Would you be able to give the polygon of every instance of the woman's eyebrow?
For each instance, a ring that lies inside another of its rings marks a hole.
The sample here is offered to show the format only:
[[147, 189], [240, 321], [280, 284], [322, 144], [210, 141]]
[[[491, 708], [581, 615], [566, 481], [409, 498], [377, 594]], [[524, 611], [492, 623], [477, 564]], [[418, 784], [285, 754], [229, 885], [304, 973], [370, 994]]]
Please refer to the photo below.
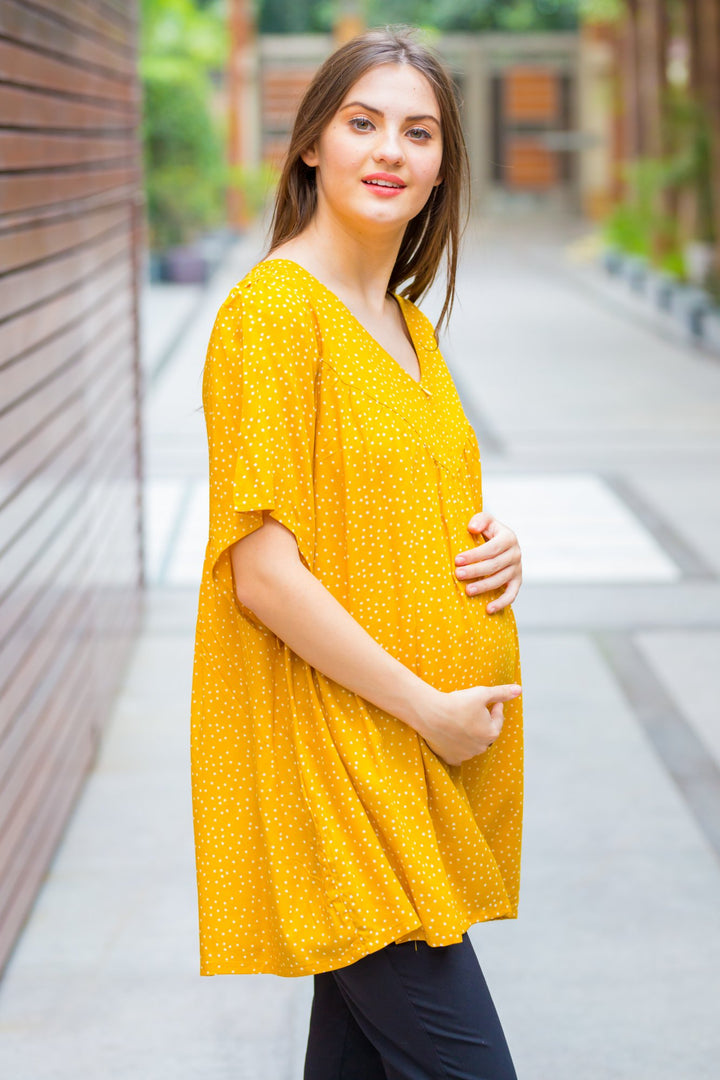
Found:
[[[353, 106], [359, 106], [380, 116], [384, 116], [384, 113], [380, 110], [360, 101], [353, 101], [342, 106], [343, 109]], [[416, 115], [408, 116], [404, 119], [412, 121], [429, 120], [433, 121], [440, 126], [439, 120], [434, 116], [430, 114], [423, 114], [421, 115]]]

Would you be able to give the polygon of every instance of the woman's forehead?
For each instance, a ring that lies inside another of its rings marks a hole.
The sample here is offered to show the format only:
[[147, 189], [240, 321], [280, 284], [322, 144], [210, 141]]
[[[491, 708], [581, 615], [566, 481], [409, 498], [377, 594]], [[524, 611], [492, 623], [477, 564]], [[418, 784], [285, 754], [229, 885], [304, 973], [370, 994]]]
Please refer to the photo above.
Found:
[[411, 113], [420, 113], [423, 107], [430, 115], [439, 116], [438, 104], [432, 85], [423, 72], [409, 64], [383, 63], [368, 70], [349, 88], [339, 107], [343, 109], [359, 99], [364, 103], [380, 111], [401, 112], [406, 105]]

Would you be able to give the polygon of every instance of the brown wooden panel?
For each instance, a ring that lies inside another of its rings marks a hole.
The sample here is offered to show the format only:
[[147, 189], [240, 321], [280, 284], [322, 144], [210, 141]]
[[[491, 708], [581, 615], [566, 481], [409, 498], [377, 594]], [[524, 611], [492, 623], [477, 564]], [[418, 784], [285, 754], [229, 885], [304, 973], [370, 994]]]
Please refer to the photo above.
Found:
[[79, 32], [87, 34], [113, 47], [124, 55], [133, 56], [135, 51], [133, 46], [134, 34], [132, 25], [126, 20], [117, 18], [117, 14], [109, 14], [107, 9], [93, 0], [63, 0], [61, 9], [56, 0], [32, 0], [33, 7], [46, 11], [59, 18]]
[[558, 166], [556, 154], [531, 136], [514, 135], [508, 138], [506, 146], [506, 181], [509, 188], [542, 190], [554, 186], [558, 181]]
[[[45, 741], [56, 733], [42, 729], [43, 718], [47, 721], [48, 704], [67, 677], [67, 671], [75, 662], [78, 651], [84, 652], [86, 666], [89, 658], [87, 650], [91, 649], [92, 611], [87, 604], [92, 590], [85, 592], [73, 589], [71, 604], [65, 608], [65, 619], [57, 619], [43, 634], [40, 646], [44, 654], [44, 663], [36, 662], [22, 681], [22, 695], [18, 695], [18, 711], [15, 716], [10, 716], [10, 724], [0, 747], [0, 820], [6, 823], [11, 820], [33, 779], [32, 772], [46, 752]], [[0, 840], [0, 866], [3, 860], [3, 852]]]
[[116, 165], [124, 165], [132, 160], [133, 147], [125, 137], [112, 137], [106, 138], [71, 135], [38, 134], [34, 132], [0, 131], [0, 155], [5, 171], [37, 169], [48, 170], [57, 166], [75, 167], [82, 165], [86, 167], [101, 163], [111, 162]]
[[[92, 342], [101, 343], [102, 335], [115, 320], [126, 321], [129, 329], [131, 313], [131, 297], [127, 291], [118, 290], [108, 297], [106, 303], [88, 307], [80, 316], [29, 353], [18, 358], [14, 364], [9, 364], [3, 373], [4, 400], [3, 457], [28, 428], [34, 411], [40, 417], [40, 394], [53, 393], [53, 383], [64, 383], [62, 393], [67, 394], [69, 390], [83, 390], [88, 369], [92, 367], [92, 352], [103, 352], [102, 348], [92, 347]], [[129, 267], [120, 267], [128, 274]], [[50, 399], [48, 407], [54, 407]]]
[[87, 713], [86, 696], [81, 687], [76, 698], [70, 702], [68, 715], [73, 737], [63, 755], [62, 765], [44, 791], [42, 800], [33, 819], [33, 832], [25, 838], [17, 863], [11, 866], [16, 872], [16, 888], [8, 895], [6, 907], [0, 912], [0, 965], [7, 963], [36, 895], [42, 884], [49, 864], [66, 827], [66, 823], [74, 805], [95, 752], [95, 745], [91, 735], [80, 722]]
[[[114, 444], [121, 443], [127, 446], [124, 427], [132, 420], [132, 382], [118, 378], [108, 384], [108, 393], [88, 416], [86, 408], [82, 417], [82, 427], [77, 435], [71, 427], [67, 434], [67, 441], [86, 442], [87, 427], [97, 426], [98, 430], [93, 446], [97, 448], [96, 458], [99, 467], [114, 459]], [[28, 521], [23, 536], [22, 552], [13, 553], [10, 541], [17, 530], [17, 522], [12, 534], [3, 538], [3, 590], [0, 597], [7, 597], [12, 589], [12, 583], [15, 577], [19, 580], [21, 574], [11, 572], [22, 566], [29, 547], [29, 529], [33, 523]], [[47, 475], [51, 475], [54, 482], [52, 494], [46, 494], [44, 511], [49, 512], [57, 501], [70, 502], [76, 494], [74, 488], [82, 489], [82, 477], [72, 477], [72, 492], [68, 492], [69, 485], [59, 486], [54, 459], [51, 468], [44, 471], [41, 482], [45, 483]], [[24, 484], [18, 483], [8, 488], [9, 498], [5, 500], [5, 510], [10, 510], [12, 502], [24, 488]], [[25, 483], [31, 483], [33, 474], [25, 475]], [[86, 467], [83, 474], [86, 478], [90, 474]], [[80, 421], [80, 408], [77, 412]], [[34, 567], [31, 573], [37, 573]]]
[[16, 214], [23, 211], [33, 210], [38, 211], [64, 203], [94, 197], [96, 201], [117, 203], [130, 200], [140, 178], [138, 163], [133, 162], [117, 169], [111, 163], [86, 171], [67, 170], [49, 175], [44, 173], [34, 175], [14, 174], [0, 174], [0, 215]]
[[308, 70], [266, 68], [261, 75], [261, 97], [264, 126], [291, 129], [299, 103], [314, 74], [314, 70]]
[[[54, 743], [47, 747], [38, 739], [39, 749], [46, 751], [36, 762], [31, 784], [15, 814], [5, 821], [0, 838], [0, 866], [7, 868], [0, 878], [0, 921], [3, 910], [7, 908], [25, 870], [26, 861], [38, 837], [37, 819], [51, 800], [53, 780], [69, 768], [73, 771], [78, 767], [68, 755], [68, 750], [77, 740], [91, 748], [88, 696], [91, 692], [82, 674], [86, 671], [91, 647], [89, 641], [82, 647], [77, 649], [72, 668], [66, 672], [66, 681], [60, 683], [57, 694], [50, 697], [43, 715], [35, 720], [35, 728], [39, 735], [43, 728], [57, 727]], [[76, 704], [78, 698], [82, 707], [78, 710]]]
[[[30, 598], [25, 592], [17, 598], [24, 601], [24, 609], [17, 605], [16, 631], [2, 651], [6, 679], [2, 687], [4, 708], [0, 739], [0, 787], [5, 752], [20, 743], [28, 726], [23, 708], [38, 686], [55, 650], [55, 626], [59, 627], [62, 635], [76, 623], [68, 613], [79, 592], [78, 586], [92, 570], [98, 559], [111, 558], [115, 578], [114, 560], [120, 555], [121, 571], [117, 578], [118, 582], [132, 579], [137, 554], [132, 509], [129, 498], [116, 497], [108, 503], [101, 516], [89, 514], [79, 523], [71, 518], [64, 536], [57, 540], [57, 550], [53, 557], [61, 566], [62, 577], [53, 577], [48, 587], [32, 599], [32, 606], [27, 605]], [[78, 470], [79, 463], [70, 460], [69, 471]], [[92, 590], [93, 580], [90, 585], [86, 585], [85, 594]], [[120, 453], [127, 449], [121, 445]]]
[[[4, 527], [8, 535], [12, 535], [16, 529], [10, 529], [10, 519], [2, 516], [9, 513], [19, 490], [52, 464], [59, 450], [67, 440], [75, 438], [84, 421], [82, 409], [83, 389], [80, 384], [63, 386], [61, 372], [57, 379], [33, 390], [28, 399], [37, 409], [28, 409], [29, 424], [5, 451], [6, 481], [0, 521], [6, 523]], [[15, 423], [18, 419], [18, 405], [14, 405], [12, 416]]]
[[[36, 449], [32, 440], [24, 446], [15, 463], [14, 486], [10, 486], [0, 506], [0, 533], [3, 550], [23, 534], [23, 530], [32, 519], [40, 515], [67, 480], [67, 476], [83, 464], [86, 448], [82, 436], [86, 411], [95, 406], [82, 394], [68, 400], [64, 408], [59, 408], [53, 420], [46, 424], [49, 433], [44, 436], [51, 446], [42, 457], [32, 457], [32, 451]], [[132, 373], [122, 366], [108, 367], [104, 378], [98, 379], [94, 389], [99, 405], [128, 399], [132, 401], [133, 387]], [[125, 346], [124, 353], [130, 354], [131, 346]], [[48, 476], [52, 463], [52, 481]], [[27, 461], [32, 468], [23, 468]]]
[[121, 226], [112, 229], [76, 251], [61, 252], [59, 257], [8, 276], [3, 281], [0, 291], [0, 320], [40, 304], [64, 291], [74, 288], [90, 274], [101, 271], [110, 261], [125, 253], [129, 259], [133, 251], [127, 230]]
[[59, 590], [72, 584], [75, 589], [80, 587], [78, 579], [70, 579], [64, 560], [58, 566], [58, 553], [63, 552], [66, 558], [69, 546], [79, 544], [87, 551], [84, 539], [89, 523], [85, 493], [86, 479], [84, 470], [78, 467], [62, 487], [55, 486], [41, 517], [35, 521], [28, 522], [19, 540], [11, 545], [2, 558], [7, 565], [7, 583], [2, 600], [2, 619], [12, 618], [12, 633], [17, 632], [28, 610], [28, 604], [34, 600], [41, 589]]
[[[54, 423], [62, 412], [66, 412], [65, 427], [73, 424], [86, 425], [88, 421], [87, 410], [83, 405], [87, 399], [86, 374], [101, 367], [105, 353], [98, 349], [97, 358], [74, 354], [40, 386], [34, 388], [14, 406], [3, 425], [13, 429], [7, 436], [8, 444], [3, 451], [5, 474], [3, 506], [31, 478], [39, 467], [49, 468], [56, 449]], [[118, 354], [134, 344], [128, 329], [119, 330]], [[111, 342], [117, 341], [113, 326], [106, 324], [106, 331]]]
[[[54, 407], [49, 408], [39, 400], [35, 428], [25, 437], [8, 461], [8, 474], [13, 477], [5, 492], [0, 510], [0, 533], [3, 537], [3, 547], [8, 546], [21, 536], [27, 522], [39, 517], [66, 482], [68, 476], [86, 453], [85, 440], [77, 436], [84, 431], [84, 422], [87, 412], [113, 401], [116, 394], [121, 393], [131, 399], [134, 383], [128, 363], [131, 356], [132, 344], [126, 329], [121, 327], [107, 342], [107, 347], [97, 361], [98, 374], [91, 380], [92, 396], [82, 388], [68, 394], [60, 379], [47, 388], [57, 398]], [[53, 484], [47, 483], [46, 474], [52, 464]], [[38, 450], [39, 432], [42, 432], [43, 451]], [[124, 364], [107, 363], [114, 356]], [[35, 400], [43, 396], [39, 390]]]
[[[23, 629], [24, 651], [13, 641], [7, 655], [14, 663], [13, 670], [8, 669], [6, 688], [7, 701], [0, 752], [0, 788], [4, 782], [3, 775], [28, 733], [27, 715], [22, 713], [23, 698], [30, 695], [48, 664], [52, 663], [57, 639], [66, 634], [68, 626], [74, 626], [82, 615], [81, 606], [87, 606], [87, 596], [72, 585], [62, 589], [57, 586], [42, 593]], [[85, 579], [89, 558], [97, 549], [89, 544], [69, 542], [63, 564], [68, 570], [68, 579], [75, 583]], [[112, 535], [117, 535], [117, 530], [127, 531], [129, 506], [114, 505], [112, 516], [108, 513], [107, 522], [113, 529]], [[106, 542], [103, 546], [103, 555], [107, 547], [113, 552], [116, 545]], [[106, 676], [111, 671], [110, 666], [105, 668]], [[118, 589], [118, 602], [122, 596]]]
[[51, 92], [40, 92], [27, 87], [0, 85], [0, 124], [27, 127], [37, 127], [53, 129], [91, 129], [120, 134], [127, 138], [133, 138], [133, 115], [113, 112], [108, 113], [107, 108], [101, 105], [61, 98]]
[[129, 32], [137, 28], [139, 17], [138, 8], [136, 4], [128, 3], [127, 0], [101, 0], [100, 6], [108, 15], [112, 17]]
[[0, 6], [0, 34], [35, 49], [41, 49], [68, 58], [72, 63], [82, 67], [86, 65], [113, 77], [118, 75], [127, 79], [132, 73], [133, 56], [119, 52], [101, 40], [77, 31], [73, 24], [65, 19], [56, 17], [49, 13], [24, 4], [19, 0], [5, 0]]
[[[85, 514], [86, 492], [78, 491], [76, 500], [70, 506], [66, 514], [66, 528], [47, 538], [35, 563], [28, 563], [27, 573], [16, 580], [3, 596], [0, 605], [0, 618], [4, 638], [10, 642], [15, 634], [25, 632], [33, 616], [33, 610], [40, 602], [48, 589], [56, 595], [73, 586], [79, 587], [79, 580], [69, 578], [68, 557], [81, 549], [88, 557], [92, 552], [92, 541], [98, 527], [98, 515]], [[111, 489], [113, 475], [117, 475], [118, 465], [121, 455], [127, 462], [132, 460], [133, 448], [132, 437], [126, 433], [113, 439], [114, 458], [104, 461], [104, 469], [98, 471], [88, 483]], [[111, 534], [119, 539], [125, 530], [135, 532], [132, 515], [126, 512], [119, 520], [122, 529]], [[114, 498], [110, 503], [109, 513], [116, 514], [121, 500]], [[119, 576], [119, 585], [127, 586], [128, 581]], [[0, 715], [0, 725], [8, 721]], [[3, 648], [0, 642], [0, 657]]]
[[[44, 641], [47, 625], [49, 641], [53, 641], [52, 628], [58, 611], [69, 609], [78, 595], [82, 594], [85, 608], [87, 604], [83, 587], [88, 551], [85, 541], [89, 522], [84, 518], [73, 522], [63, 535], [51, 537], [41, 553], [48, 576], [45, 590], [18, 588], [3, 607], [3, 614], [13, 619], [12, 634], [7, 636], [1, 655], [16, 659], [18, 670], [10, 673], [5, 685], [8, 695], [8, 709], [3, 712], [0, 724], [0, 756], [7, 741], [12, 737], [16, 743], [23, 738], [26, 729], [31, 726], [21, 711], [22, 702], [32, 684], [26, 673], [34, 664], [34, 652], [46, 646]], [[66, 623], [66, 629], [73, 624]]]
[[[2, 559], [7, 573], [13, 572], [12, 558], [5, 562], [6, 554], [14, 549], [17, 553], [18, 561], [24, 561], [31, 527], [42, 531], [51, 520], [51, 515], [55, 517], [62, 516], [64, 512], [63, 502], [71, 496], [72, 489], [83, 475], [87, 448], [80, 421], [68, 431], [55, 448], [51, 459], [52, 469], [47, 468], [47, 459], [40, 462], [40, 472], [30, 475], [28, 482], [16, 488], [5, 502], [0, 513], [0, 527], [2, 531]], [[17, 670], [14, 665], [7, 686], [11, 685], [17, 674]], [[13, 702], [3, 700], [3, 705], [12, 713]]]
[[[133, 271], [132, 263], [126, 252], [125, 257], [116, 258], [105, 268], [98, 267], [96, 274], [86, 275], [77, 287], [27, 312], [0, 324], [0, 353], [10, 361], [21, 354], [28, 354], [42, 343], [55, 336], [80, 319], [85, 323], [86, 317], [92, 314], [94, 308], [104, 300], [110, 290], [126, 291], [130, 293]], [[22, 364], [11, 363], [7, 369], [3, 387], [5, 403], [11, 401], [15, 393], [15, 385], [26, 380]], [[85, 340], [89, 345], [92, 340], [88, 333]]]
[[[64, 592], [54, 591], [44, 598], [44, 606], [48, 608], [42, 634], [33, 642], [29, 642], [7, 686], [7, 700], [0, 751], [0, 790], [10, 786], [9, 776], [28, 741], [35, 736], [30, 714], [32, 695], [41, 684], [47, 669], [56, 660], [58, 644], [62, 642], [68, 626], [76, 626], [87, 608], [87, 597], [74, 588], [68, 588]], [[85, 548], [76, 548], [68, 553], [76, 580], [81, 580], [86, 555]]]
[[545, 121], [552, 124], [559, 116], [559, 79], [556, 73], [550, 69], [522, 67], [508, 69], [504, 76], [504, 117], [506, 121]]
[[[91, 490], [84, 465], [87, 455], [87, 441], [83, 427], [77, 425], [60, 434], [56, 459], [52, 460], [52, 487], [47, 483], [44, 475], [32, 477], [27, 489], [17, 488], [17, 501], [36, 507], [35, 517], [19, 523], [11, 501], [4, 511], [14, 529], [7, 534], [7, 546], [3, 557], [7, 567], [7, 581], [0, 610], [5, 638], [0, 644], [0, 652], [9, 654], [13, 647], [13, 636], [27, 616], [26, 600], [37, 582], [39, 588], [50, 587], [40, 577], [50, 564], [46, 562], [44, 549], [50, 541], [58, 541], [68, 521], [72, 527], [73, 514], [87, 514], [89, 498], [98, 492]], [[99, 451], [104, 467], [115, 458], [118, 445], [132, 451], [132, 421], [133, 417], [132, 398], [133, 388], [130, 379], [118, 377], [113, 380], [108, 398], [97, 411], [97, 425], [104, 416], [105, 424]], [[131, 451], [127, 472], [133, 491], [135, 487], [133, 471], [134, 455]], [[103, 498], [114, 498], [116, 493], [101, 492]], [[101, 505], [95, 508], [97, 515], [103, 511]], [[41, 623], [37, 628], [40, 633], [43, 629]]]
[[93, 99], [104, 99], [112, 109], [138, 102], [138, 90], [131, 79], [110, 78], [89, 70], [80, 71], [68, 61], [50, 57], [17, 43], [0, 40], [0, 65], [5, 81], [27, 86], [36, 86]]
[[0, 304], [0, 374], [2, 378], [0, 468], [0, 741], [0, 966], [4, 963], [23, 924], [93, 756], [125, 664], [141, 610], [142, 550], [139, 487], [137, 272], [143, 233], [139, 133], [139, 86], [137, 76], [137, 0], [5, 0], [0, 6], [0, 135], [0, 268], [3, 274]]
[[25, 267], [78, 248], [104, 234], [114, 227], [129, 227], [130, 209], [126, 204], [97, 209], [87, 214], [68, 213], [59, 215], [53, 219], [42, 219], [22, 227], [0, 231], [0, 264], [6, 272]]
[[[15, 714], [5, 726], [0, 757], [0, 790], [12, 806], [15, 799], [13, 784], [19, 762], [28, 757], [27, 748], [36, 730], [35, 724], [26, 723], [34, 710], [36, 722], [46, 706], [47, 688], [52, 683], [51, 674], [54, 666], [68, 663], [61, 652], [68, 644], [67, 627], [87, 626], [83, 636], [89, 637], [92, 624], [92, 612], [89, 608], [90, 591], [84, 594], [76, 590], [67, 590], [59, 600], [46, 623], [46, 629], [38, 639], [35, 649], [27, 649], [23, 670], [14, 679], [15, 688], [21, 683], [24, 697], [18, 691], [15, 695]], [[82, 566], [75, 552], [76, 556], [76, 574], [82, 580]]]
[[[51, 500], [59, 496], [67, 479], [66, 461], [71, 457], [80, 460], [85, 449], [83, 438], [85, 416], [89, 408], [103, 413], [117, 393], [132, 396], [133, 385], [132, 373], [109, 365], [107, 371], [101, 373], [92, 389], [98, 400], [89, 404], [86, 395], [81, 392], [61, 397], [55, 409], [48, 412], [15, 452], [9, 464], [17, 470], [14, 487], [9, 486], [0, 511], [0, 524], [4, 541], [8, 547], [17, 537], [21, 537], [28, 520], [40, 515], [48, 506]], [[118, 358], [125, 359], [131, 352], [131, 343], [124, 341], [117, 348]], [[36, 451], [41, 431], [44, 448], [43, 455], [37, 457], [34, 473], [32, 453]], [[44, 472], [52, 466], [55, 481], [53, 487], [47, 483]]]

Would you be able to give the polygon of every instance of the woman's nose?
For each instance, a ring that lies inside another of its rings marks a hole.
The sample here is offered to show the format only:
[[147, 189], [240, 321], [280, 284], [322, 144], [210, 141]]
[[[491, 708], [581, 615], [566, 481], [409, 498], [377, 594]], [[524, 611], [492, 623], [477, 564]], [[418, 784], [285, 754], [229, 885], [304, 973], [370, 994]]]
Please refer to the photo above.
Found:
[[375, 151], [375, 157], [396, 163], [402, 160], [403, 156], [403, 152], [400, 145], [399, 136], [391, 132], [386, 131], [380, 139]]

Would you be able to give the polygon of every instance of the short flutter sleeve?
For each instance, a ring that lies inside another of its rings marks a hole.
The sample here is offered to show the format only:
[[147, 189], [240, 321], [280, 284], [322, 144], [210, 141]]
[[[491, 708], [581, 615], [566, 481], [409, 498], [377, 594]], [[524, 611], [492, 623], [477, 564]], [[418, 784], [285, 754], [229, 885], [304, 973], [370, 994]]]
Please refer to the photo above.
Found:
[[207, 554], [215, 581], [232, 544], [261, 526], [264, 510], [294, 533], [303, 563], [311, 570], [314, 562], [315, 511], [314, 458], [316, 411], [316, 382], [320, 351], [316, 316], [310, 299], [291, 284], [265, 277], [243, 281], [232, 290], [218, 312], [209, 342], [203, 375], [203, 404], [208, 436], [210, 499], [210, 534]]

